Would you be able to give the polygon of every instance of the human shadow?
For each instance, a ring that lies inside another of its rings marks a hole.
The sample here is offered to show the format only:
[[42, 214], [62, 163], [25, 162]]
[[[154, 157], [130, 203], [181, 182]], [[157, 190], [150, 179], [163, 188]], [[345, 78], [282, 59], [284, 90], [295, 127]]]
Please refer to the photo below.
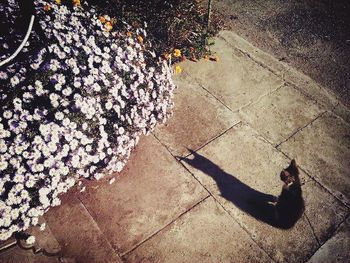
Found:
[[232, 203], [241, 210], [247, 213], [258, 220], [275, 227], [281, 228], [282, 227], [277, 221], [275, 215], [275, 207], [274, 203], [277, 201], [277, 197], [258, 191], [245, 184], [232, 175], [227, 173], [213, 162], [192, 150], [188, 149], [194, 158], [193, 159], [185, 158], [179, 158], [188, 164], [213, 178], [216, 182], [221, 192], [221, 196]]

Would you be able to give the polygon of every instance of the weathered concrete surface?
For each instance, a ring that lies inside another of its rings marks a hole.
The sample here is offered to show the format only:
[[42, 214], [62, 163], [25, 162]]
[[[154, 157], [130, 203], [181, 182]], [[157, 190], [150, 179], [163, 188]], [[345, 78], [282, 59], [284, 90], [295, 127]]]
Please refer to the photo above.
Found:
[[93, 182], [87, 185], [87, 190], [81, 197], [82, 201], [115, 250], [122, 255], [164, 227], [190, 208], [208, 195], [208, 194], [200, 185], [170, 154], [152, 135], [147, 137], [143, 137], [140, 143], [136, 148], [124, 171], [121, 174], [118, 180], [113, 184], [106, 184], [102, 185], [97, 182]]
[[239, 122], [238, 116], [233, 113], [202, 88], [194, 79], [185, 74], [175, 80], [178, 87], [175, 93], [175, 107], [173, 117], [164, 125], [157, 128], [154, 133], [159, 140], [175, 155], [182, 156], [189, 153], [186, 148], [197, 149], [235, 124]]
[[340, 227], [335, 235], [324, 244], [311, 258], [308, 262], [309, 263], [331, 262], [335, 263], [336, 262], [338, 263], [349, 262], [350, 256], [350, 218], [348, 218]]
[[175, 262], [237, 262], [271, 262], [271, 260], [264, 251], [259, 248], [250, 238], [248, 234], [218, 205], [211, 196], [204, 201], [161, 231], [158, 235], [144, 243], [136, 249], [124, 257], [125, 262]]
[[[41, 217], [39, 221], [39, 225], [35, 227], [33, 227], [27, 232], [30, 234], [34, 236], [35, 236], [36, 240], [35, 245], [34, 243], [35, 251], [42, 250], [52, 255], [57, 254], [61, 251], [61, 247], [51, 230], [44, 217]], [[45, 228], [42, 232], [39, 227], [39, 226], [45, 224]]]
[[[327, 1], [310, 0], [306, 1], [289, 1], [269, 0], [263, 1], [253, 0], [249, 1], [243, 0], [212, 0], [213, 12], [217, 11], [225, 23], [226, 28], [235, 32], [257, 47], [273, 55], [276, 59], [281, 60], [314, 79], [323, 86], [334, 92], [342, 102], [350, 106], [350, 55], [350, 20], [349, 16], [350, 10], [350, 4], [349, 0]], [[203, 0], [204, 4], [208, 2]]]
[[226, 41], [220, 38], [215, 38], [215, 44], [212, 48], [219, 58], [219, 62], [214, 62], [203, 60], [196, 63], [187, 61], [183, 64], [184, 70], [197, 80], [201, 85], [233, 111], [237, 110], [276, 89], [282, 85], [283, 81], [268, 70], [261, 67], [239, 51], [231, 48]]
[[315, 103], [300, 92], [292, 87], [287, 85], [264, 97], [255, 103], [241, 110], [243, 118], [255, 129], [274, 145], [277, 145], [286, 140], [299, 129], [305, 126], [312, 121], [323, 112]]
[[7, 250], [4, 252], [0, 253], [0, 262], [3, 263], [58, 263], [60, 262], [58, 258], [59, 257], [48, 257], [41, 254], [35, 254], [30, 250], [26, 250], [22, 249], [17, 246]]
[[73, 258], [77, 263], [94, 262], [121, 262], [118, 256], [107, 241], [106, 237], [102, 233], [82, 203], [72, 195], [67, 196], [62, 205], [56, 208], [51, 209], [44, 217], [49, 225], [52, 232], [62, 247], [61, 255], [67, 258]]
[[218, 35], [218, 37], [224, 39], [233, 48], [244, 54], [262, 67], [267, 69], [280, 78], [286, 83], [294, 87], [315, 101], [325, 109], [334, 112], [346, 121], [350, 122], [350, 112], [349, 108], [342, 104], [332, 92], [331, 90], [327, 89], [320, 85], [313, 79], [292, 67], [268, 53], [265, 52], [253, 45], [232, 31], [221, 31]]
[[279, 262], [299, 262], [311, 255], [317, 249], [318, 245], [311, 228], [305, 217], [298, 221], [294, 228], [289, 230], [282, 230], [270, 225], [274, 212], [273, 208], [269, 207], [265, 209], [259, 202], [270, 194], [279, 195], [282, 184], [279, 179], [279, 174], [282, 168], [288, 166], [288, 161], [284, 155], [279, 152], [246, 125], [240, 125], [234, 127], [222, 136], [183, 161], [188, 168], [200, 182], [206, 186], [216, 199], [220, 202], [251, 236], [273, 259]]
[[310, 181], [303, 186], [303, 195], [305, 203], [305, 213], [310, 223], [319, 242], [322, 244], [330, 237], [334, 234], [334, 232], [338, 227], [340, 223], [344, 220], [349, 213], [350, 209], [343, 204], [326, 190], [314, 181]]
[[[115, 174], [100, 181], [87, 183], [86, 193], [76, 196], [74, 191], [68, 194], [62, 206], [51, 210], [46, 216], [49, 227], [62, 248], [62, 256], [81, 262], [120, 262], [119, 254], [127, 262], [194, 262], [271, 261], [305, 262], [313, 255], [312, 260], [328, 259], [341, 253], [340, 260], [348, 259], [348, 244], [349, 230], [338, 229], [338, 225], [349, 216], [349, 208], [344, 204], [349, 198], [349, 130], [350, 111], [335, 98], [311, 79], [253, 46], [232, 32], [221, 32], [214, 48], [220, 58], [219, 62], [202, 61], [198, 63], [185, 62], [185, 74], [180, 75], [180, 87], [176, 95], [176, 106], [174, 118], [165, 126], [155, 132], [159, 141], [153, 136], [142, 138], [125, 169], [111, 186], [107, 183]], [[282, 183], [279, 179], [279, 172], [290, 163], [290, 158], [295, 158], [301, 169], [302, 188], [306, 205], [305, 214], [292, 229], [283, 231], [275, 226], [272, 218], [274, 211], [271, 203], [280, 192]], [[187, 170], [171, 155], [184, 156], [188, 153], [186, 147], [190, 149], [190, 157], [181, 159]], [[236, 125], [238, 111], [245, 113], [246, 119]], [[14, 250], [6, 255], [16, 255], [21, 252]], [[273, 146], [285, 140], [278, 148]], [[340, 247], [339, 253], [330, 253]], [[320, 251], [314, 252], [324, 243]], [[339, 231], [332, 240], [335, 231]]]
[[350, 167], [349, 163], [350, 157], [350, 125], [346, 123], [341, 119], [331, 113], [326, 113], [291, 138], [286, 142], [281, 144], [279, 148], [291, 158], [297, 158], [301, 166], [311, 175], [317, 178], [323, 184], [336, 194], [338, 198], [350, 204]]

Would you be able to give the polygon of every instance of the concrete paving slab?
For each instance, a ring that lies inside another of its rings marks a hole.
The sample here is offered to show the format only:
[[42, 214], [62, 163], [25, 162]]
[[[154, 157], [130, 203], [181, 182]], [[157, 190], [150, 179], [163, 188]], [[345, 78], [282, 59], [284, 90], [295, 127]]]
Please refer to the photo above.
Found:
[[168, 263], [191, 262], [271, 262], [271, 260], [264, 251], [259, 248], [248, 235], [223, 209], [220, 205], [216, 203], [211, 196], [182, 216], [170, 225], [138, 247], [133, 251], [124, 257], [125, 262], [166, 262]]
[[247, 56], [233, 48], [222, 38], [214, 38], [215, 44], [211, 47], [212, 51], [216, 53], [219, 58], [218, 62], [203, 60], [196, 62], [187, 61], [183, 63], [184, 70], [197, 80], [203, 86], [212, 94], [216, 97], [232, 110], [235, 111], [280, 87], [283, 83], [282, 79], [276, 76], [267, 69], [256, 63]]
[[204, 198], [209, 194], [191, 175], [153, 136], [141, 137], [140, 142], [133, 153], [126, 167], [120, 175], [118, 179], [112, 184], [103, 185], [99, 182], [92, 182], [87, 185], [87, 190], [80, 198], [89, 211], [115, 250], [122, 255], [164, 227]]
[[310, 259], [307, 263], [314, 263], [327, 262], [338, 263], [349, 262], [350, 256], [350, 218], [348, 218], [340, 227], [335, 235], [324, 244]]
[[186, 74], [182, 74], [176, 78], [176, 83], [178, 87], [175, 93], [175, 105], [174, 114], [170, 120], [164, 125], [157, 127], [154, 133], [159, 140], [175, 155], [182, 156], [188, 154], [187, 148], [196, 149], [203, 145], [226, 130], [239, 122], [238, 115], [233, 113], [206, 91], [192, 78]]
[[324, 111], [310, 99], [304, 95], [299, 91], [288, 85], [287, 85], [262, 98], [258, 101], [242, 109], [241, 112], [242, 117], [256, 130], [274, 145], [277, 145], [286, 140], [299, 129], [305, 126], [312, 121]]
[[344, 96], [347, 92], [349, 80], [349, 56], [350, 50], [346, 41], [349, 37], [349, 15], [350, 5], [348, 1], [324, 2], [314, 1], [291, 1], [267, 0], [263, 1], [225, 0], [218, 0], [213, 2], [213, 12], [219, 12], [226, 28], [231, 30], [243, 37], [256, 46], [302, 72], [311, 77], [323, 86], [333, 91], [344, 102], [349, 106], [349, 96]]
[[292, 229], [284, 230], [274, 227], [273, 222], [274, 213], [273, 206], [268, 203], [273, 201], [272, 195], [279, 195], [282, 187], [282, 183], [279, 178], [279, 172], [290, 163], [283, 154], [279, 152], [249, 127], [245, 125], [240, 125], [234, 127], [223, 135], [184, 160], [185, 165], [201, 183], [205, 185], [212, 194], [239, 223], [244, 228], [248, 231], [253, 239], [275, 260], [279, 262], [299, 262], [309, 257], [318, 248], [318, 244], [310, 226], [305, 217], [301, 218]]
[[82, 203], [71, 194], [65, 196], [63, 199], [62, 205], [54, 208], [45, 214], [45, 218], [52, 232], [62, 247], [61, 255], [66, 258], [71, 258], [75, 259], [77, 263], [94, 262], [121, 262], [119, 257], [112, 248]]
[[341, 222], [343, 222], [346, 217], [350, 211], [349, 208], [344, 205], [337, 199], [326, 190], [314, 181], [310, 181], [303, 186], [303, 195], [305, 202], [305, 212], [313, 228], [314, 232], [318, 239], [321, 244], [327, 241], [338, 227]]
[[[53, 234], [51, 230], [44, 217], [39, 218], [39, 225], [31, 228], [27, 232], [31, 235], [35, 236], [36, 241], [35, 242], [34, 246], [36, 251], [41, 250], [45, 251], [45, 252], [53, 255], [59, 253], [61, 249], [61, 247], [59, 243]], [[45, 227], [43, 231], [41, 231], [39, 226], [45, 224]]]
[[[229, 43], [233, 47], [241, 52], [263, 67], [269, 70], [289, 84], [292, 84], [304, 94], [316, 101], [326, 109], [334, 112], [339, 116], [348, 122], [350, 122], [350, 112], [348, 107], [339, 102], [339, 101], [332, 91], [321, 86], [314, 80], [286, 63], [281, 61], [275, 57], [263, 51], [238, 35], [234, 32], [224, 30], [219, 33], [218, 37], [223, 39]], [[267, 42], [271, 45], [271, 40]], [[282, 6], [286, 6], [285, 2]], [[276, 45], [272, 45], [274, 49]]]
[[350, 157], [350, 125], [338, 117], [331, 113], [327, 113], [293, 136], [286, 142], [281, 144], [279, 148], [291, 158], [297, 158], [300, 164], [307, 172], [318, 180], [329, 189], [340, 199], [345, 203], [350, 204], [350, 167], [349, 163]]
[[59, 257], [48, 257], [41, 254], [34, 254], [32, 250], [25, 250], [17, 246], [7, 250], [4, 252], [0, 253], [0, 262], [3, 263], [58, 263], [60, 262], [58, 258]]

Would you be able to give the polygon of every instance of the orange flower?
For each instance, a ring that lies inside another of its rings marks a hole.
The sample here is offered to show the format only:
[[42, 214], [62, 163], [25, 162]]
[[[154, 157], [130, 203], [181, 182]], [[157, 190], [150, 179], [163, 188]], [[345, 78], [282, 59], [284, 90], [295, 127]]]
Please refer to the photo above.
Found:
[[46, 12], [51, 10], [51, 6], [47, 4], [43, 7], [44, 11], [46, 11]]
[[177, 74], [181, 74], [182, 72], [182, 68], [181, 67], [177, 65], [175, 68], [175, 73]]
[[139, 35], [137, 38], [140, 43], [143, 43], [143, 39], [142, 36]]
[[100, 16], [99, 19], [101, 23], [105, 23], [106, 21], [106, 19], [102, 16]]
[[55, 0], [56, 4], [59, 5], [61, 4], [61, 0]]
[[181, 51], [178, 49], [174, 49], [174, 52], [173, 53], [175, 57], [180, 57], [181, 55]]
[[104, 26], [107, 31], [111, 31], [113, 27], [111, 22], [109, 21], [107, 21]]
[[132, 36], [132, 34], [129, 30], [129, 32], [127, 32], [127, 36], [130, 37]]
[[80, 4], [80, 0], [72, 0], [73, 6], [80, 6], [81, 2]]
[[209, 58], [208, 55], [204, 55], [206, 56], [202, 57], [206, 60], [210, 59]]

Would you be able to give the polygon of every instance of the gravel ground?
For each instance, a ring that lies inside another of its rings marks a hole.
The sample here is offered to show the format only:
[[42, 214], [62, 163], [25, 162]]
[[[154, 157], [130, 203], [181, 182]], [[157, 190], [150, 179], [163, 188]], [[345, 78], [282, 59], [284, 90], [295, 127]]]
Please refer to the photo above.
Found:
[[350, 1], [346, 0], [316, 0], [296, 1], [268, 0], [264, 1], [252, 0], [213, 0], [213, 9], [221, 14], [226, 28], [234, 31], [256, 46], [293, 66], [312, 78], [323, 86], [331, 90], [346, 106], [350, 108]]

